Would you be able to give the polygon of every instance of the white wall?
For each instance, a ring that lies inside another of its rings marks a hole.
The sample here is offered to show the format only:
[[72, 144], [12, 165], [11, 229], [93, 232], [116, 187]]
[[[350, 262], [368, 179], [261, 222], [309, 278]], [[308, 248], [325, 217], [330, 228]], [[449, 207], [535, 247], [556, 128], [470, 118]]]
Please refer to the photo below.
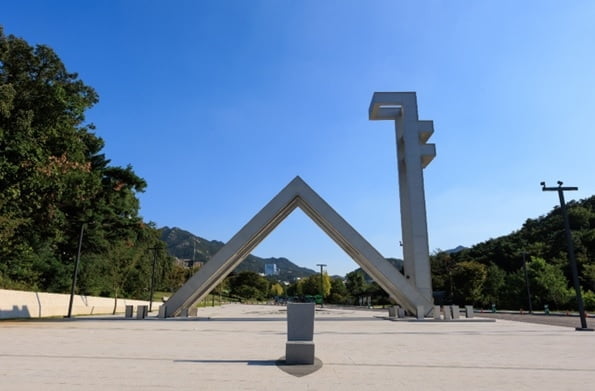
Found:
[[[58, 316], [67, 316], [70, 296], [69, 294], [61, 294], [37, 292], [20, 291], [0, 289], [0, 319], [17, 318], [36, 318]], [[75, 295], [73, 300], [72, 315], [85, 315], [112, 314], [114, 305], [114, 298], [109, 298]], [[124, 313], [126, 305], [149, 305], [148, 301], [122, 299], [118, 298], [116, 313]], [[153, 309], [157, 309], [161, 303], [153, 301]]]

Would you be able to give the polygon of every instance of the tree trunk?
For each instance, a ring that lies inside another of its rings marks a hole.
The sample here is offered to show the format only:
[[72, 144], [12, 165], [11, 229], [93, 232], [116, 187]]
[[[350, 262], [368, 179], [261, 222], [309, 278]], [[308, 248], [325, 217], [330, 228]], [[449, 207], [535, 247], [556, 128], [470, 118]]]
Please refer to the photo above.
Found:
[[114, 315], [116, 314], [118, 298], [118, 288], [116, 288], [115, 293], [114, 302], [114, 306], [112, 315]]

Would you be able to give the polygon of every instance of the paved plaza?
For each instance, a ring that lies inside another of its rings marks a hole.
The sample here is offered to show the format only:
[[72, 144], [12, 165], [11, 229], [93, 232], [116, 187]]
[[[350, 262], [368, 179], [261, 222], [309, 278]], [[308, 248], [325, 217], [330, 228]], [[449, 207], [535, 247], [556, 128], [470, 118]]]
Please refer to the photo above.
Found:
[[0, 390], [263, 390], [466, 390], [595, 390], [595, 332], [576, 332], [573, 328], [501, 320], [486, 322], [437, 322], [391, 321], [381, 318], [386, 313], [354, 309], [323, 309], [316, 312], [314, 340], [317, 360], [315, 366], [283, 366], [287, 328], [285, 307], [231, 304], [220, 307], [200, 308], [197, 318], [127, 320], [117, 317], [14, 321], [0, 321]]

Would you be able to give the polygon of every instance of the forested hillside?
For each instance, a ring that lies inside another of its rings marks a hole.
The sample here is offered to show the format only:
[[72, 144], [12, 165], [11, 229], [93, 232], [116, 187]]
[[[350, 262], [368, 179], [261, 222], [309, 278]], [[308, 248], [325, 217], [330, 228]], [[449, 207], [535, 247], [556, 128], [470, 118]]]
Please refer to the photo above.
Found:
[[[433, 289], [442, 292], [440, 300], [487, 306], [495, 303], [498, 308], [527, 309], [529, 305], [526, 280], [523, 265], [525, 258], [532, 306], [542, 309], [547, 304], [551, 308], [568, 309], [577, 308], [574, 290], [571, 281], [571, 273], [567, 256], [567, 245], [562, 216], [558, 206], [546, 215], [535, 219], [528, 219], [520, 230], [499, 238], [491, 239], [456, 253], [439, 252], [432, 257]], [[590, 310], [595, 309], [595, 217], [595, 196], [586, 199], [567, 203], [580, 280], [586, 308]]]
[[[171, 228], [167, 227], [160, 228], [161, 235], [161, 239], [166, 243], [169, 254], [181, 259], [191, 259], [196, 261], [205, 262], [209, 260], [216, 252], [224, 246], [224, 243], [216, 240], [209, 240], [196, 236], [189, 232], [176, 227]], [[276, 264], [279, 272], [275, 277], [279, 280], [284, 281], [293, 281], [297, 278], [306, 277], [316, 273], [314, 270], [298, 266], [286, 258], [262, 258], [251, 254], [235, 268], [235, 272], [248, 271], [252, 271], [258, 273], [264, 273], [264, 264]]]
[[[98, 93], [81, 80], [76, 73], [69, 72], [53, 50], [43, 45], [33, 47], [23, 40], [7, 34], [0, 28], [0, 288], [31, 289], [53, 292], [69, 291], [79, 241], [82, 233], [81, 264], [78, 289], [81, 293], [100, 295], [141, 297], [146, 294], [154, 255], [166, 259], [165, 249], [153, 253], [152, 248], [163, 248], [157, 229], [140, 218], [137, 193], [145, 190], [147, 183], [136, 174], [131, 166], [123, 167], [114, 166], [102, 152], [104, 141], [94, 133], [94, 125], [85, 121], [85, 112], [98, 102]], [[159, 262], [159, 276], [166, 277], [167, 262]]]

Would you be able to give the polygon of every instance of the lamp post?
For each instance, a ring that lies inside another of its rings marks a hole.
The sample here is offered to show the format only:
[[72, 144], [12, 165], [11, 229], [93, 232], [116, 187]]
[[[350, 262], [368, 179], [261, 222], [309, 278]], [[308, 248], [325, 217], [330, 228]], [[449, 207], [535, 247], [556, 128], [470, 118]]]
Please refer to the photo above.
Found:
[[323, 308], [324, 289], [323, 280], [323, 268], [327, 266], [326, 264], [319, 264], [315, 265], [320, 267], [320, 285], [321, 303], [321, 308]]
[[153, 311], [152, 310], [153, 297], [154, 289], [154, 277], [156, 265], [157, 255], [157, 251], [160, 247], [153, 247], [149, 249], [153, 251], [154, 257], [153, 261], [151, 277], [150, 289], [149, 306], [149, 312]]
[[564, 191], [574, 191], [578, 190], [578, 187], [562, 187], [563, 183], [562, 181], [558, 181], [558, 187], [546, 187], [546, 183], [541, 181], [542, 191], [557, 191], [559, 196], [560, 207], [563, 217], [568, 249], [568, 256], [577, 300], [580, 319], [581, 323], [581, 327], [574, 328], [578, 331], [592, 331], [594, 330], [587, 327], [586, 317], [584, 309], [583, 299], [582, 298], [578, 276], [578, 270], [576, 262], [569, 221], [568, 214], [564, 197]]
[[531, 299], [530, 286], [526, 262], [526, 253], [523, 249], [522, 257], [523, 255], [523, 264], [525, 279], [527, 291], [528, 299], [528, 304], [529, 314], [532, 314], [532, 303]]
[[71, 319], [72, 312], [73, 300], [77, 279], [78, 270], [80, 261], [80, 257], [82, 244], [84, 230], [85, 224], [83, 223], [81, 227], [79, 239], [77, 255], [73, 272], [72, 281], [71, 291], [70, 295], [68, 313], [66, 317]]

